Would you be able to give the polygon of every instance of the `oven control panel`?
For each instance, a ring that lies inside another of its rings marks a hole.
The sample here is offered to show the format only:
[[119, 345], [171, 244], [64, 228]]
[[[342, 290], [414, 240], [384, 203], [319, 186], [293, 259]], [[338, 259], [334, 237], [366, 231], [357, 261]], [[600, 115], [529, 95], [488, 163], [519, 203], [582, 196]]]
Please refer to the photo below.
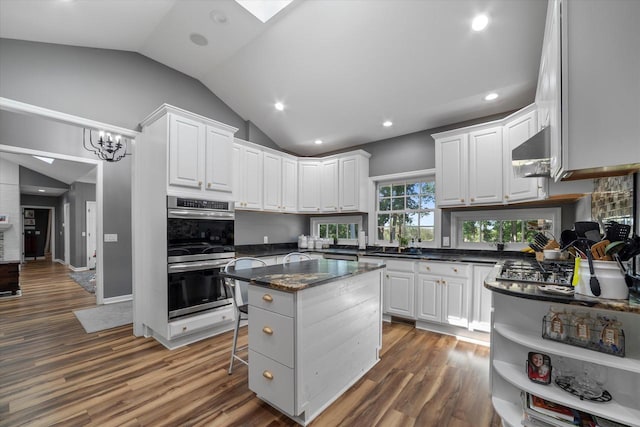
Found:
[[200, 209], [213, 210], [230, 211], [230, 203], [226, 201], [218, 201], [195, 199], [191, 199], [175, 197], [168, 197], [168, 207], [173, 208], [183, 208]]

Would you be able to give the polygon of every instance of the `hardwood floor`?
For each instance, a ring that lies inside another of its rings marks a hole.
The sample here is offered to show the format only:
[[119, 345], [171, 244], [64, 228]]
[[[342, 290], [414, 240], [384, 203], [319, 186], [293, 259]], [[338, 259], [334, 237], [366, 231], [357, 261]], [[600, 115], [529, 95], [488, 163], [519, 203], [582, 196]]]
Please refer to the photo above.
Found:
[[[152, 339], [133, 337], [131, 325], [87, 335], [72, 311], [95, 306], [95, 298], [70, 279], [66, 267], [42, 261], [28, 263], [21, 273], [22, 297], [0, 300], [0, 426], [38, 425], [147, 426], [291, 426], [296, 424], [258, 399], [248, 388], [246, 366], [239, 365], [230, 377], [227, 373], [232, 336], [231, 332], [170, 352]], [[456, 340], [452, 337], [416, 330], [410, 324], [384, 324], [383, 347], [380, 362], [310, 425], [317, 426], [448, 426], [498, 427], [501, 423], [492, 409], [489, 392], [488, 348]], [[240, 344], [246, 343], [246, 328], [242, 329]]]

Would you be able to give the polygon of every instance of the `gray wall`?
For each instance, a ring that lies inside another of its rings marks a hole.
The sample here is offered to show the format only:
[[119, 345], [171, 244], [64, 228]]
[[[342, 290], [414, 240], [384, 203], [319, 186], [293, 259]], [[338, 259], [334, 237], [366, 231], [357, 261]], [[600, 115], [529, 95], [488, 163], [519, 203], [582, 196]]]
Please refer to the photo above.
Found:
[[283, 151], [276, 143], [263, 132], [255, 125], [251, 121], [247, 121], [245, 126], [246, 132], [246, 138], [241, 138], [263, 146], [269, 147], [274, 149]]
[[44, 175], [32, 170], [25, 167], [19, 166], [19, 177], [21, 186], [27, 185], [28, 186], [36, 186], [52, 188], [68, 189], [70, 187], [65, 183]]
[[305, 215], [299, 215], [272, 213], [236, 211], [235, 228], [235, 244], [239, 245], [256, 244], [263, 244], [263, 237], [266, 235], [270, 244], [277, 243], [284, 243], [297, 242], [297, 237], [302, 234], [309, 235], [309, 217]]
[[[236, 137], [248, 140], [246, 122], [198, 81], [137, 53], [48, 44], [6, 39], [0, 39], [0, 96], [134, 130], [144, 118], [164, 102], [239, 128]], [[131, 210], [131, 163], [129, 157], [118, 162], [104, 165], [104, 233], [118, 233], [118, 242], [104, 244], [104, 294], [106, 298], [132, 293]], [[0, 111], [0, 144], [22, 147], [94, 159], [92, 154], [82, 148], [82, 130], [48, 121]], [[260, 140], [256, 143], [268, 143], [267, 139], [257, 136]], [[252, 134], [260, 135], [255, 127]]]

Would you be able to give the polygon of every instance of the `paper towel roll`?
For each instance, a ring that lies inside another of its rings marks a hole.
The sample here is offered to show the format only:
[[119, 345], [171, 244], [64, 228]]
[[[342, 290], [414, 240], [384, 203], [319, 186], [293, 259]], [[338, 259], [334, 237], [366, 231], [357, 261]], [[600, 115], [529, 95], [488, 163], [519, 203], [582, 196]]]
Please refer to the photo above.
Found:
[[364, 231], [360, 231], [359, 233], [358, 244], [358, 248], [361, 249], [366, 249], [366, 236]]

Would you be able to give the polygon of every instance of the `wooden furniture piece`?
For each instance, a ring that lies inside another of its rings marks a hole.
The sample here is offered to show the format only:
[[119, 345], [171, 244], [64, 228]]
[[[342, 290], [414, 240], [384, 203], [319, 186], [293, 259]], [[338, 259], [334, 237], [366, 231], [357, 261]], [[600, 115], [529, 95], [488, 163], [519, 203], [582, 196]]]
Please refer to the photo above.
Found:
[[[237, 348], [237, 339], [241, 320], [248, 320], [248, 308], [247, 295], [248, 291], [246, 282], [242, 282], [230, 279], [225, 279], [225, 285], [231, 294], [236, 318], [230, 363], [228, 373], [231, 374], [233, 369], [234, 360], [238, 360], [248, 366], [248, 360], [243, 359], [237, 355], [237, 352], [246, 349], [245, 347]], [[230, 261], [225, 266], [224, 271], [228, 272], [230, 268], [242, 269], [243, 268], [251, 268], [255, 266], [266, 266], [266, 261], [251, 257], [241, 257]]]
[[10, 262], [0, 261], [0, 293], [7, 292], [11, 292], [12, 295], [16, 295], [20, 289], [19, 282], [19, 262]]
[[384, 265], [368, 264], [349, 261], [321, 259], [295, 263], [281, 264], [260, 268], [230, 271], [222, 274], [233, 279], [249, 282], [249, 387], [260, 398], [302, 425], [307, 425], [378, 362], [382, 341], [381, 295]]

